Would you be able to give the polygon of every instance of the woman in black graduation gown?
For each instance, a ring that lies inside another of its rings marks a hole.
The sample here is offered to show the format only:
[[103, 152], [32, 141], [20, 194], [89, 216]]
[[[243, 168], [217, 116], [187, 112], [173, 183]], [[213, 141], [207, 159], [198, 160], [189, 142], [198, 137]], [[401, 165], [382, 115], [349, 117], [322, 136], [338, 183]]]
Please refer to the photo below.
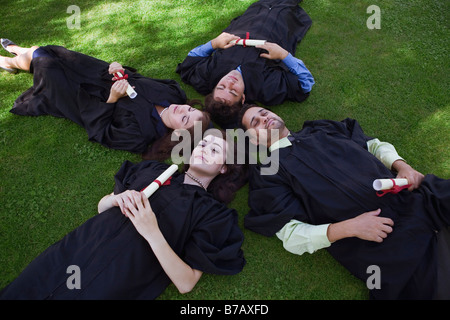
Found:
[[[150, 158], [154, 150], [148, 146], [157, 140], [164, 140], [164, 144], [171, 144], [170, 135], [174, 129], [192, 129], [195, 120], [202, 121], [202, 127], [205, 131], [209, 125], [209, 115], [186, 104], [186, 95], [175, 80], [147, 78], [135, 72], [130, 68], [124, 68], [117, 62], [110, 64], [92, 57], [57, 46], [23, 48], [6, 39], [2, 39], [2, 46], [17, 57], [0, 57], [0, 66], [13, 71], [20, 69], [33, 73], [34, 85], [16, 99], [11, 112], [15, 114], [35, 116], [48, 114], [53, 116], [68, 118], [86, 129], [89, 139], [110, 148], [130, 151], [136, 153], [146, 153]], [[138, 94], [133, 100], [125, 96], [129, 82]], [[120, 70], [126, 78], [114, 82], [112, 74]], [[169, 153], [159, 157], [152, 157], [161, 159], [167, 158]]]
[[[239, 186], [235, 185], [223, 191], [220, 186], [229, 185], [243, 174], [242, 166], [225, 164], [226, 142], [221, 138], [207, 135], [192, 152], [189, 167], [185, 174], [175, 174], [168, 185], [163, 185], [148, 199], [142, 193], [132, 190], [142, 190], [169, 166], [152, 160], [134, 164], [125, 161], [115, 177], [115, 191], [100, 200], [98, 207], [100, 213], [67, 235], [63, 239], [51, 246], [27, 266], [21, 274], [0, 293], [0, 299], [153, 299], [159, 296], [172, 281], [182, 294], [192, 289], [204, 272], [216, 274], [231, 275], [240, 272], [246, 263], [241, 249], [243, 235], [237, 224], [237, 213], [223, 203], [231, 200], [230, 196]], [[78, 266], [80, 274], [80, 288], [69, 289], [71, 273], [67, 271], [69, 266]]]

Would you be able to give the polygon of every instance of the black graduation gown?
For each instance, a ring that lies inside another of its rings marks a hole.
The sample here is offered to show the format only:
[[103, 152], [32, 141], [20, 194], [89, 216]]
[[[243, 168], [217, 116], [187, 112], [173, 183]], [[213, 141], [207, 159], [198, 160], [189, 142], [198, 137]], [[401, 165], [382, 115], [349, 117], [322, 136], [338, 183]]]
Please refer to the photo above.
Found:
[[[310, 93], [304, 93], [296, 76], [290, 72], [282, 61], [269, 60], [259, 56], [262, 50], [252, 47], [235, 46], [226, 50], [218, 49], [209, 57], [187, 57], [182, 63], [178, 64], [176, 71], [184, 82], [191, 85], [200, 93], [205, 95], [210, 93], [224, 75], [240, 66], [242, 71], [245, 87], [246, 103], [259, 102], [265, 105], [274, 105], [283, 103], [287, 99], [300, 102], [306, 99]], [[294, 55], [298, 44], [306, 33], [312, 22], [304, 10], [298, 6], [299, 1], [259, 1], [249, 6], [244, 14], [234, 19], [224, 31], [245, 38], [248, 31], [250, 39], [261, 39], [277, 43]]]
[[50, 55], [37, 57], [32, 60], [31, 69], [34, 81], [33, 87], [24, 92], [15, 102], [11, 112], [15, 114], [32, 116], [47, 115], [67, 118], [84, 127], [88, 134], [89, 140], [98, 142], [107, 147], [139, 153], [146, 151], [148, 145], [163, 135], [166, 130], [154, 106], [156, 104], [166, 106], [172, 103], [185, 103], [187, 98], [184, 92], [176, 81], [168, 80], [151, 79], [125, 69], [129, 81], [139, 95], [134, 99], [123, 97], [113, 104], [106, 103], [112, 84], [112, 76], [108, 72], [109, 64], [101, 60], [57, 46], [41, 47]]
[[[163, 270], [147, 241], [138, 233], [132, 222], [121, 213], [117, 206], [95, 216], [51, 246], [28, 265], [20, 275], [1, 292], [0, 299], [153, 299], [159, 296], [171, 282]], [[158, 221], [158, 225], [172, 249], [191, 267], [207, 273], [230, 275], [240, 272], [245, 264], [242, 249], [243, 235], [237, 224], [237, 213], [214, 199], [208, 192], [197, 186], [183, 184], [184, 174], [174, 175], [170, 185], [160, 187], [149, 199]], [[115, 177], [116, 181], [114, 192], [119, 193], [129, 189], [140, 190], [145, 187], [167, 168], [167, 165], [151, 161], [145, 161], [134, 165], [129, 162], [125, 162]], [[80, 268], [80, 279], [81, 289], [68, 289], [66, 282], [73, 272], [67, 273], [67, 268], [73, 264]]]
[[[347, 238], [333, 243], [328, 249], [332, 256], [348, 269], [351, 273], [366, 282], [371, 273], [366, 270], [371, 265], [379, 266], [381, 271], [381, 289], [372, 289], [370, 293], [372, 298], [386, 299], [409, 298], [432, 298], [437, 286], [436, 281], [436, 258], [437, 232], [449, 225], [450, 213], [450, 180], [443, 180], [427, 174], [420, 188], [412, 192], [404, 190], [397, 194], [388, 194], [382, 197], [378, 197], [372, 187], [372, 182], [379, 178], [395, 178], [394, 174], [367, 150], [367, 141], [371, 139], [365, 135], [356, 120], [347, 119], [342, 122], [322, 121], [306, 122], [302, 130], [293, 134], [294, 139], [292, 147], [279, 149], [279, 169], [277, 174], [264, 176], [260, 175], [260, 167], [253, 165], [249, 185], [249, 205], [251, 209], [244, 219], [245, 227], [266, 236], [272, 236], [292, 219], [315, 225], [338, 222], [355, 217], [365, 212], [381, 209], [380, 216], [389, 217], [394, 221], [393, 231], [381, 244], [356, 238]], [[443, 278], [450, 278], [450, 269]]]

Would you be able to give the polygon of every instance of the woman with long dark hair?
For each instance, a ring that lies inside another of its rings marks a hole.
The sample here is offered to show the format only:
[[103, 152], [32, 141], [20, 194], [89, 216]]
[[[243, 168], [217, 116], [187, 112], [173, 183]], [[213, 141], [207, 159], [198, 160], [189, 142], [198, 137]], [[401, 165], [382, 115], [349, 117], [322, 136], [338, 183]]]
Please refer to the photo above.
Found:
[[[176, 81], [167, 79], [154, 79], [142, 76], [133, 69], [114, 62], [110, 64], [101, 60], [58, 46], [52, 46], [24, 48], [18, 46], [8, 39], [1, 39], [2, 47], [16, 57], [0, 57], [0, 68], [12, 73], [22, 70], [33, 73], [33, 86], [17, 98], [11, 111], [13, 114], [34, 116], [45, 115], [68, 118], [86, 129], [89, 139], [110, 148], [145, 154], [143, 158], [166, 159], [170, 154], [169, 150], [178, 142], [172, 142], [170, 138], [174, 129], [192, 129], [196, 121], [201, 121], [203, 132], [210, 124], [210, 118], [208, 114], [195, 108], [193, 103], [189, 105], [185, 94]], [[157, 140], [163, 141], [159, 145], [169, 146], [165, 153], [150, 146]], [[134, 99], [128, 97], [126, 91], [130, 84], [138, 95]], [[116, 77], [118, 71], [122, 77]]]
[[[143, 161], [137, 164], [125, 162], [115, 176], [116, 183], [114, 192], [102, 198], [98, 205], [99, 214], [92, 218], [50, 247], [29, 264], [19, 276], [0, 292], [0, 299], [153, 299], [159, 296], [171, 282], [183, 293], [190, 291], [197, 283], [203, 272], [226, 275], [239, 273], [245, 265], [242, 249], [243, 235], [238, 226], [236, 211], [227, 207], [225, 203], [231, 201], [232, 195], [242, 185], [234, 183], [235, 177], [245, 175], [245, 166], [225, 163], [227, 150], [231, 149], [227, 141], [218, 136], [208, 135], [193, 150], [187, 171], [173, 175], [168, 185], [163, 185], [148, 199], [140, 191], [167, 169], [168, 165], [153, 161]], [[71, 272], [67, 269], [79, 271], [79, 283], [70, 282]], [[227, 193], [219, 185], [227, 185]]]

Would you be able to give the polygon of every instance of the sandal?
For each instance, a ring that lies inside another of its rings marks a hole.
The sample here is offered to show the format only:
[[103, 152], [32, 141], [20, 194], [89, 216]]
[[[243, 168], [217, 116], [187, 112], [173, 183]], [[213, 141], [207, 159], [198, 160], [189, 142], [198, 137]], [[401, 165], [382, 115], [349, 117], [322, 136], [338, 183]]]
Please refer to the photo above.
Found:
[[0, 69], [1, 69], [8, 72], [12, 74], [16, 74], [18, 71], [18, 69], [12, 69], [4, 67], [1, 67], [0, 65]]
[[10, 53], [16, 56], [18, 55], [14, 53], [9, 51], [10, 50], [7, 50], [7, 47], [10, 45], [16, 45], [15, 43], [8, 39], [1, 38], [1, 44], [3, 48]]

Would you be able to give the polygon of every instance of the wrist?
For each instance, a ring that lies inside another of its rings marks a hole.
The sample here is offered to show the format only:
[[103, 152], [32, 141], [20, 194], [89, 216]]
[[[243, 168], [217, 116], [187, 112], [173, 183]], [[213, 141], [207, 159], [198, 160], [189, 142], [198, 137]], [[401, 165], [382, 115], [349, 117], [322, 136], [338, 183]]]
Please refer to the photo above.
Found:
[[117, 102], [118, 98], [111, 94], [109, 95], [111, 96], [109, 96], [107, 101], [105, 102], [108, 103], [113, 103]]
[[346, 238], [353, 237], [355, 236], [353, 224], [353, 219], [343, 221], [339, 222], [330, 224], [327, 230], [327, 234], [328, 240], [332, 243], [339, 240]]
[[391, 168], [398, 172], [399, 171], [403, 168], [405, 167], [409, 167], [409, 165], [402, 159], [398, 159], [393, 162]]
[[149, 233], [144, 237], [151, 246], [153, 250], [154, 250], [162, 246], [167, 242], [163, 235], [158, 226], [156, 226], [153, 230], [149, 231]]
[[213, 50], [218, 49], [218, 43], [217, 38], [215, 38], [210, 41], [211, 47]]

